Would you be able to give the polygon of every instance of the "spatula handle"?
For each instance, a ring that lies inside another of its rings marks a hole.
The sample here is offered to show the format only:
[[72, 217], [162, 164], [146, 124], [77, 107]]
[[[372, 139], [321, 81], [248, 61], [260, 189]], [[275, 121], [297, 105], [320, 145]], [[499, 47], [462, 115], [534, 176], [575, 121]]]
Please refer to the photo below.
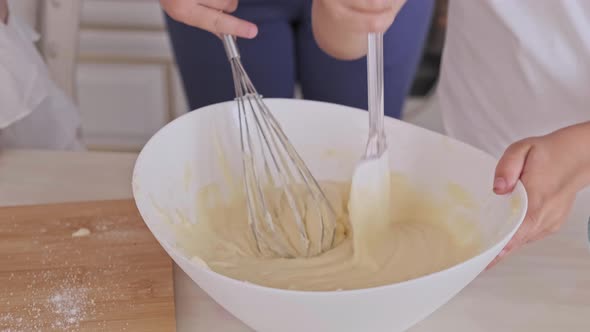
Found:
[[368, 87], [369, 134], [370, 138], [379, 140], [379, 144], [378, 150], [382, 151], [385, 147], [385, 138], [383, 125], [384, 121], [384, 85], [383, 62], [383, 33], [369, 33], [368, 38], [367, 69]]

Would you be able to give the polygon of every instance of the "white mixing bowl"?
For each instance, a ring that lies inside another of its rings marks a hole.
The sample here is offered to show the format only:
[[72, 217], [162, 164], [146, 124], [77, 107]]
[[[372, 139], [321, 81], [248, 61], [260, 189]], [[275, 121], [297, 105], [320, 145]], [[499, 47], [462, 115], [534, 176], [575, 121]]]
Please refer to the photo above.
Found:
[[[174, 260], [199, 286], [228, 311], [257, 331], [265, 332], [338, 331], [403, 331], [423, 319], [450, 299], [476, 277], [499, 252], [515, 232], [524, 218], [527, 202], [525, 190], [520, 182], [512, 195], [498, 197], [491, 192], [495, 159], [476, 149], [433, 132], [390, 118], [386, 119], [385, 127], [390, 149], [391, 169], [404, 174], [413, 182], [433, 192], [439, 191], [450, 183], [458, 184], [482, 207], [475, 218], [483, 234], [484, 246], [478, 255], [448, 269], [409, 281], [368, 289], [334, 292], [310, 292], [282, 290], [264, 287], [229, 278], [211, 271], [188, 257], [177, 246], [174, 233], [164, 215], [174, 218], [184, 215], [192, 222], [197, 222], [196, 195], [203, 186], [224, 180], [224, 169], [220, 166], [218, 152], [225, 150], [230, 171], [239, 173], [241, 166], [237, 141], [235, 103], [229, 102], [209, 106], [187, 114], [165, 126], [146, 145], [137, 160], [133, 176], [133, 189], [136, 203], [145, 222], [163, 247]], [[367, 135], [367, 113], [361, 110], [325, 103], [297, 100], [270, 99], [266, 102], [282, 124], [285, 131], [317, 178], [323, 180], [349, 180], [364, 147]]]

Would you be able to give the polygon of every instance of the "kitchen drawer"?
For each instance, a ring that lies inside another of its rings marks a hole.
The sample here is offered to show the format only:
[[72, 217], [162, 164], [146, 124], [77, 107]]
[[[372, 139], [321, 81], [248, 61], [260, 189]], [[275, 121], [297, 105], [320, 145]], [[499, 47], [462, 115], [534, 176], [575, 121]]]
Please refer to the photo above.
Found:
[[149, 30], [164, 30], [164, 21], [162, 12], [158, 1], [154, 0], [84, 0], [81, 16], [81, 23], [83, 28], [89, 27], [96, 28], [123, 28]]
[[168, 70], [167, 66], [156, 63], [151, 64], [123, 63], [81, 63], [78, 67], [77, 77], [79, 102], [82, 116], [84, 140], [90, 148], [117, 150], [139, 150], [156, 131], [172, 119], [173, 113], [167, 83]]
[[118, 59], [131, 59], [135, 62], [141, 62], [147, 60], [154, 60], [171, 63], [173, 61], [172, 52], [166, 31], [119, 30], [85, 30], [80, 31], [79, 56], [81, 60], [92, 59], [111, 60], [115, 61]]

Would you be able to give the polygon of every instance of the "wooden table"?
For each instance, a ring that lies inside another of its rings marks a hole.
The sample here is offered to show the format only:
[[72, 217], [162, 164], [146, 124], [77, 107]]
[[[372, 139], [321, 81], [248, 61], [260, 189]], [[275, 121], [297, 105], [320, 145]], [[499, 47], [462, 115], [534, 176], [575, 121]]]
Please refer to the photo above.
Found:
[[[560, 233], [548, 239], [532, 244], [511, 256], [491, 271], [485, 272], [446, 305], [415, 327], [410, 332], [464, 331], [475, 332], [528, 332], [552, 332], [556, 331], [583, 332], [590, 331], [590, 249], [588, 245], [588, 218], [590, 214], [590, 190], [580, 194], [567, 224]], [[0, 206], [57, 202], [128, 198], [132, 196], [130, 184], [132, 168], [136, 155], [118, 153], [6, 151], [0, 153]], [[178, 331], [209, 331], [242, 332], [251, 331], [220, 307], [193, 283], [180, 269], [175, 268], [176, 307]]]

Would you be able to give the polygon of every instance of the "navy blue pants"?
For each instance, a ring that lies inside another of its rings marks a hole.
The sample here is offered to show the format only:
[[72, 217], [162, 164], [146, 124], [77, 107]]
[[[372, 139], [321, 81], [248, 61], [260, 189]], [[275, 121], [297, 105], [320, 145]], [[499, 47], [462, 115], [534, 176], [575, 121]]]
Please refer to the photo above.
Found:
[[[265, 97], [293, 98], [295, 84], [299, 83], [305, 99], [331, 102], [366, 109], [367, 105], [367, 87], [366, 60], [340, 61], [332, 58], [319, 49], [313, 37], [311, 27], [311, 0], [241, 0], [235, 15], [259, 25], [259, 35], [253, 40], [238, 40], [244, 66], [257, 89]], [[221, 41], [214, 35], [178, 22], [166, 16], [167, 25], [186, 94], [191, 109], [197, 109], [203, 106], [233, 99], [235, 94], [230, 67]], [[385, 114], [399, 119], [404, 100], [410, 89], [422, 52], [425, 39], [429, 29], [434, 0], [408, 0], [384, 38]]]

